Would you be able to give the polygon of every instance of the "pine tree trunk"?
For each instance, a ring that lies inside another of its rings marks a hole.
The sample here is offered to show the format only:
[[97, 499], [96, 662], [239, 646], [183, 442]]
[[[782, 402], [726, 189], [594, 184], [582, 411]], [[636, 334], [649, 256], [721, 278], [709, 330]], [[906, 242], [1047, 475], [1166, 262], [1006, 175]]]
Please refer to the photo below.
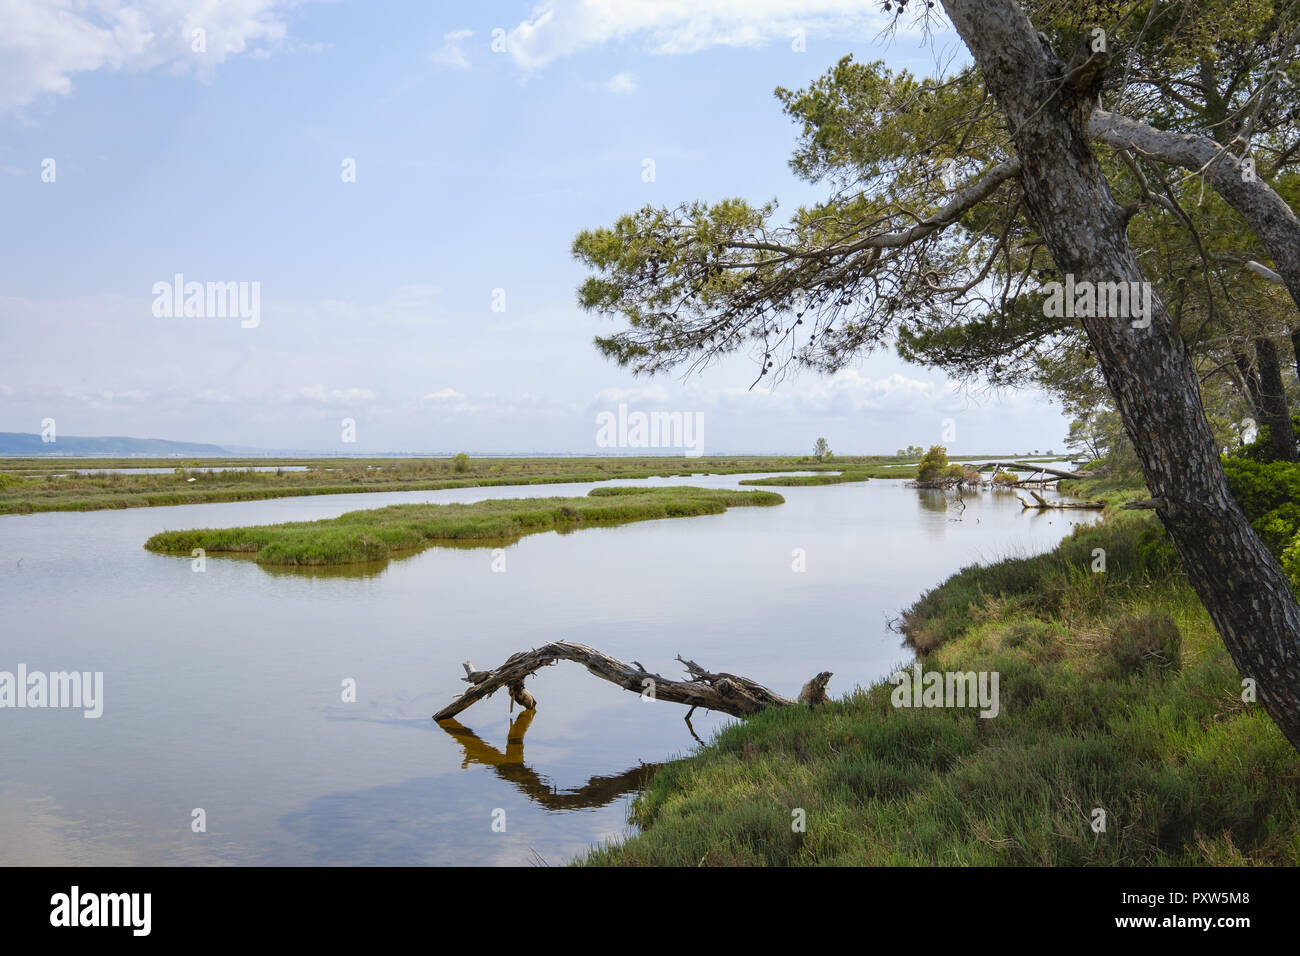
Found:
[[1260, 423], [1268, 427], [1271, 451], [1274, 460], [1294, 462], [1296, 458], [1296, 444], [1283, 382], [1279, 357], [1276, 347], [1270, 339], [1262, 337], [1254, 341], [1259, 379], [1259, 413]]
[[1243, 396], [1248, 403], [1253, 414], [1258, 418], [1262, 416], [1259, 378], [1254, 366], [1244, 351], [1234, 350], [1233, 354], [1234, 362], [1243, 386]]
[[[1229, 493], [1217, 449], [1203, 411], [1196, 373], [1180, 341], [1171, 334], [1170, 315], [1152, 290], [1151, 326], [1135, 329], [1127, 318], [1094, 317], [1081, 320], [1142, 466], [1149, 489], [1195, 589], [1208, 610], [1242, 676], [1255, 680], [1261, 702], [1291, 743], [1300, 751], [1300, 609], [1276, 560], [1268, 552]], [[1085, 124], [1096, 105], [1096, 77], [1075, 83], [1013, 0], [943, 0], [947, 12], [969, 48], [1005, 118], [1018, 155], [1027, 205], [1061, 273], [1073, 274], [1076, 282], [1145, 281], [1127, 237], [1124, 215], [1114, 199], [1085, 134]]]

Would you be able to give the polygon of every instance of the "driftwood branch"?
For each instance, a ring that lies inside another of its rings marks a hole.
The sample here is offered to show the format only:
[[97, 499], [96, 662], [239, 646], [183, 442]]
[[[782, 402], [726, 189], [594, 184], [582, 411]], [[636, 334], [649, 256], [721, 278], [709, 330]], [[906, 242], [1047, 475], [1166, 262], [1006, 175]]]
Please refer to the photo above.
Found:
[[477, 671], [466, 665], [467, 678], [472, 687], [432, 717], [440, 721], [452, 718], [476, 702], [505, 687], [513, 700], [527, 709], [536, 708], [536, 699], [523, 688], [523, 680], [539, 669], [561, 660], [569, 660], [583, 665], [593, 675], [631, 691], [654, 699], [713, 710], [739, 717], [751, 715], [771, 706], [788, 706], [800, 703], [817, 704], [827, 700], [825, 689], [832, 674], [824, 671], [806, 683], [798, 700], [785, 697], [751, 680], [734, 674], [709, 672], [693, 661], [677, 657], [687, 668], [689, 681], [673, 680], [647, 671], [638, 663], [626, 664], [585, 645], [567, 642], [554, 642], [532, 650], [513, 654], [502, 666], [490, 671]]
[[1056, 476], [1057, 478], [1072, 479], [1084, 478], [1086, 476], [1077, 472], [1065, 471], [1030, 463], [1014, 462], [989, 462], [973, 468], [980, 472], [990, 468], [1005, 470], [1018, 470], [1032, 472], [1042, 472]]

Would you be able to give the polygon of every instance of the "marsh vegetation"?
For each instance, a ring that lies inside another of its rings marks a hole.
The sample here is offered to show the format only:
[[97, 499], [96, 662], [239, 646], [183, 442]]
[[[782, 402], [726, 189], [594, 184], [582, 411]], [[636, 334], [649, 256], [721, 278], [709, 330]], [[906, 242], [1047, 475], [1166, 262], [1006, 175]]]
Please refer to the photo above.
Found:
[[190, 556], [199, 548], [205, 553], [254, 555], [260, 564], [283, 566], [330, 566], [370, 563], [439, 544], [497, 546], [511, 543], [526, 535], [549, 531], [567, 532], [583, 528], [665, 518], [720, 514], [730, 507], [779, 505], [785, 501], [778, 493], [758, 491], [738, 491], [684, 487], [641, 488], [612, 486], [593, 489], [588, 496], [483, 500], [470, 504], [407, 504], [349, 512], [331, 519], [257, 526], [160, 532], [148, 538], [145, 548], [156, 553]]

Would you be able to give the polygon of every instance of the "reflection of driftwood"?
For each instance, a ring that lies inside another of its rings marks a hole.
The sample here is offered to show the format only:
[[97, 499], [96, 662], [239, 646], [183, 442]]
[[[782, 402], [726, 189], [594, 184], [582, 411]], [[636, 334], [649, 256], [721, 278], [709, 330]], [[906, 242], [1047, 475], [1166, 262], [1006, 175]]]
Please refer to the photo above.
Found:
[[[562, 659], [581, 663], [593, 675], [631, 691], [665, 701], [722, 712], [739, 717], [754, 714], [769, 706], [787, 706], [803, 702], [784, 697], [753, 681], [733, 674], [708, 672], [694, 662], [678, 657], [687, 669], [690, 680], [676, 681], [648, 672], [637, 661], [631, 666], [584, 645], [567, 642], [555, 642], [533, 650], [514, 654], [500, 667], [491, 671], [473, 671], [472, 688], [433, 716], [436, 721], [452, 717], [504, 686], [508, 688], [513, 700], [529, 708], [536, 707], [536, 701], [523, 688], [523, 680], [540, 668]], [[809, 681], [804, 688], [813, 696], [807, 703], [816, 703], [825, 698], [825, 687], [831, 676], [831, 672], [823, 672]]]
[[1031, 489], [1028, 493], [1036, 500], [1037, 504], [1032, 504], [1026, 501], [1018, 495], [1016, 496], [1021, 502], [1024, 509], [1035, 509], [1039, 510], [1048, 509], [1077, 509], [1096, 510], [1105, 508], [1104, 501], [1084, 502], [1049, 502]]
[[658, 764], [642, 764], [614, 776], [593, 776], [583, 786], [570, 790], [557, 790], [547, 779], [524, 764], [524, 736], [535, 714], [535, 710], [526, 710], [511, 722], [504, 753], [486, 742], [455, 720], [442, 721], [439, 725], [455, 738], [464, 750], [463, 769], [474, 763], [488, 767], [500, 778], [512, 784], [531, 799], [549, 810], [562, 811], [604, 807], [620, 797], [643, 788]]

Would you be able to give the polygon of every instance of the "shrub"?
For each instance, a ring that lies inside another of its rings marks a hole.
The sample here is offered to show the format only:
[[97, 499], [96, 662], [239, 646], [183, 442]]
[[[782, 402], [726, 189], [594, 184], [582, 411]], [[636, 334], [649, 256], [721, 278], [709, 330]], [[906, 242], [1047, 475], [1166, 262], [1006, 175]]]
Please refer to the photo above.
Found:
[[920, 460], [917, 476], [919, 481], [933, 481], [947, 476], [950, 468], [945, 446], [934, 445], [930, 448]]
[[1166, 612], [1147, 612], [1140, 615], [1127, 615], [1118, 619], [1112, 626], [1104, 648], [1110, 658], [1105, 669], [1118, 676], [1156, 672], [1175, 671], [1181, 668], [1182, 637], [1177, 625]]
[[1018, 621], [1012, 624], [1002, 636], [1002, 644], [1008, 647], [1020, 647], [1029, 643], [1046, 644], [1050, 643], [1053, 637], [1050, 625], [1044, 621], [1035, 619]]
[[1137, 554], [1140, 567], [1150, 575], [1157, 577], [1178, 573], [1182, 570], [1180, 559], [1165, 529], [1160, 524], [1153, 524], [1144, 528], [1138, 536], [1137, 543]]
[[1230, 490], [1265, 545], [1279, 559], [1294, 589], [1300, 590], [1300, 463], [1259, 461], [1248, 458], [1228, 458], [1223, 461]]
[[[1240, 458], [1260, 463], [1270, 463], [1274, 462], [1269, 425], [1259, 425], [1255, 440], [1243, 446], [1234, 453]], [[1296, 438], [1300, 441], [1300, 415], [1292, 415], [1292, 425]]]
[[457, 453], [452, 460], [453, 470], [458, 473], [463, 473], [469, 470], [470, 460], [467, 454], [463, 453]]

